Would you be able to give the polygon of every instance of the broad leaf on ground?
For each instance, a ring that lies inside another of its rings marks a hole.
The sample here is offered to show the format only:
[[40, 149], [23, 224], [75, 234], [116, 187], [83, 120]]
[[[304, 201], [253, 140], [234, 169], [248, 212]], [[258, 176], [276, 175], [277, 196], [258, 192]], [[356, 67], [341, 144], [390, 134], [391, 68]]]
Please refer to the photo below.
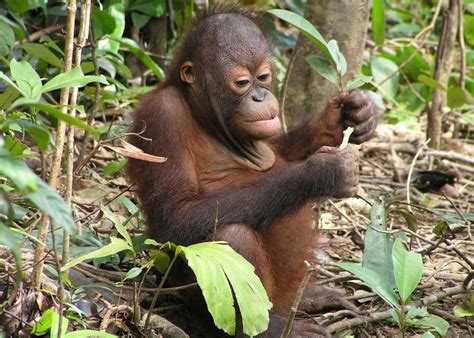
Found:
[[178, 246], [177, 253], [185, 257], [188, 264], [194, 272], [216, 326], [231, 335], [235, 334], [236, 317], [234, 305], [233, 291], [241, 314], [244, 333], [250, 336], [254, 336], [266, 330], [269, 322], [269, 311], [272, 305], [261, 282], [254, 272], [253, 266], [224, 242], [208, 242], [193, 245], [186, 247]]
[[395, 282], [393, 270], [392, 253], [393, 242], [388, 233], [383, 233], [386, 229], [386, 213], [384, 205], [376, 203], [371, 208], [369, 213], [370, 217], [370, 222], [366, 232], [364, 242], [365, 248], [363, 254], [363, 266], [377, 273], [382, 278], [384, 285], [388, 285], [391, 290], [395, 287]]
[[405, 304], [421, 279], [423, 268], [422, 258], [420, 254], [408, 251], [404, 248], [400, 239], [396, 239], [394, 244], [392, 253], [395, 279], [396, 284], [400, 297]]
[[396, 294], [392, 290], [389, 285], [385, 284], [385, 281], [375, 272], [361, 265], [356, 264], [352, 263], [343, 262], [336, 264], [341, 268], [350, 272], [360, 279], [372, 289], [376, 293], [388, 304], [395, 309], [399, 308], [399, 303]]

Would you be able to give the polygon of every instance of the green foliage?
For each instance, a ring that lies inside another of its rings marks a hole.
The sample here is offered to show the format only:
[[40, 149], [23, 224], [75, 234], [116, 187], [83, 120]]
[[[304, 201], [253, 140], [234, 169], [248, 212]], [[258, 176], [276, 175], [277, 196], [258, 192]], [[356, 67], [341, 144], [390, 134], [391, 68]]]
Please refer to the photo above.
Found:
[[203, 292], [209, 311], [213, 317], [216, 326], [231, 335], [235, 335], [235, 321], [234, 294], [241, 314], [244, 333], [250, 336], [254, 336], [266, 330], [269, 322], [269, 316], [268, 312], [272, 306], [264, 288], [259, 279], [254, 273], [254, 267], [238, 254], [229, 246], [221, 242], [198, 243], [187, 247], [179, 246], [177, 252], [183, 255], [196, 276], [197, 281]]
[[125, 29], [125, 7], [123, 2], [119, 1], [108, 1], [104, 11], [109, 19], [111, 18], [114, 22], [112, 31], [108, 31], [110, 32], [100, 40], [98, 42], [98, 48], [104, 50], [114, 53], [117, 53], [120, 47], [119, 42], [109, 39], [112, 38], [118, 39], [122, 37]]
[[383, 94], [385, 96], [392, 99], [394, 98], [398, 91], [399, 87], [400, 76], [398, 72], [398, 65], [393, 61], [387, 58], [383, 57], [376, 57], [371, 60], [371, 69], [374, 80], [375, 83]]
[[388, 286], [389, 290], [395, 288], [395, 281], [393, 271], [392, 251], [393, 243], [389, 234], [385, 232], [387, 230], [386, 221], [386, 212], [384, 204], [379, 204], [377, 203], [372, 206], [370, 210], [370, 222], [366, 232], [364, 240], [366, 244], [363, 254], [363, 266], [377, 273], [382, 278], [383, 284]]
[[39, 209], [50, 216], [55, 226], [59, 226], [70, 232], [74, 231], [75, 225], [71, 215], [71, 210], [60, 196], [42, 180], [37, 176], [27, 167], [25, 163], [11, 156], [9, 152], [4, 146], [4, 140], [0, 136], [0, 175], [10, 180], [20, 192], [26, 197]]
[[348, 84], [344, 85], [341, 80], [347, 71], [347, 62], [344, 56], [340, 51], [336, 40], [330, 40], [328, 43], [322, 36], [313, 24], [300, 15], [286, 10], [274, 9], [268, 12], [287, 22], [296, 28], [324, 55], [325, 59], [314, 55], [307, 57], [307, 61], [312, 69], [316, 71], [322, 76], [332, 83], [338, 88], [340, 92], [348, 90], [353, 90], [363, 85], [372, 79], [372, 77], [360, 75], [350, 80]]
[[110, 243], [97, 250], [91, 252], [82, 256], [76, 258], [72, 260], [66, 264], [61, 268], [61, 271], [65, 271], [78, 264], [82, 262], [99, 258], [107, 257], [124, 251], [133, 251], [133, 247], [132, 247], [124, 240], [114, 237], [110, 237]]
[[374, 0], [372, 3], [372, 29], [374, 40], [377, 45], [383, 45], [384, 41], [385, 29], [385, 20], [384, 5], [383, 0]]
[[145, 54], [137, 43], [131, 39], [125, 38], [119, 38], [111, 37], [111, 39], [118, 42], [136, 56], [148, 67], [152, 70], [154, 74], [159, 80], [164, 81], [164, 72], [149, 56]]
[[42, 44], [38, 43], [26, 43], [22, 45], [22, 47], [26, 53], [39, 59], [44, 61], [53, 66], [59, 69], [64, 69], [64, 62], [57, 56], [51, 51], [51, 49]]
[[15, 40], [15, 35], [12, 28], [6, 23], [2, 21], [0, 21], [0, 55], [4, 55], [2, 56], [8, 55], [14, 44]]
[[94, 337], [113, 338], [117, 336], [104, 332], [100, 331], [90, 330], [79, 330], [72, 332], [67, 332], [68, 330], [69, 320], [64, 317], [62, 318], [61, 329], [61, 333], [62, 334], [58, 335], [59, 331], [60, 318], [59, 313], [52, 309], [47, 309], [43, 314], [37, 323], [33, 328], [32, 333], [36, 335], [41, 335], [49, 333], [50, 337], [55, 338], [63, 338]]
[[370, 211], [370, 223], [365, 236], [363, 261], [362, 265], [344, 262], [337, 265], [350, 272], [363, 281], [393, 309], [392, 317], [404, 333], [408, 327], [435, 329], [441, 335], [445, 335], [449, 325], [445, 320], [440, 317], [430, 314], [424, 309], [410, 307], [407, 313], [405, 308], [409, 305], [411, 296], [421, 279], [423, 267], [422, 258], [420, 254], [406, 250], [400, 238], [392, 239], [387, 231], [386, 222], [386, 210], [384, 204], [374, 204]]
[[474, 292], [470, 292], [470, 296], [468, 300], [464, 306], [460, 305], [455, 305], [453, 309], [453, 311], [454, 315], [458, 318], [470, 317], [474, 317]]
[[332, 43], [330, 47], [325, 39], [324, 39], [315, 26], [303, 17], [295, 13], [285, 10], [275, 9], [268, 12], [283, 20], [289, 23], [295, 27], [319, 49], [330, 63], [335, 67], [340, 70], [341, 75], [345, 74], [341, 71], [345, 68], [340, 64], [341, 56], [337, 54], [338, 50], [337, 46], [337, 42]]
[[140, 28], [144, 26], [153, 17], [160, 17], [165, 14], [166, 6], [166, 0], [132, 0], [129, 4], [128, 10], [131, 14], [131, 18], [134, 26]]
[[402, 243], [398, 238], [393, 245], [392, 257], [393, 261], [393, 268], [397, 289], [402, 302], [406, 304], [409, 300], [409, 298], [419, 283], [421, 279], [423, 266], [422, 259], [420, 254], [408, 251], [403, 247]]
[[[160, 271], [171, 269], [169, 256], [161, 249], [170, 249], [185, 260], [196, 276], [196, 280], [202, 291], [209, 310], [214, 320], [215, 325], [229, 334], [235, 334], [236, 318], [236, 309], [234, 305], [234, 295], [241, 313], [244, 332], [248, 335], [254, 336], [266, 330], [269, 322], [269, 311], [272, 305], [261, 282], [254, 272], [254, 267], [228, 245], [222, 242], [211, 242], [195, 244], [187, 247], [170, 244], [163, 245], [151, 240], [146, 240], [146, 244], [158, 246], [159, 250], [152, 251], [150, 255], [152, 264]], [[76, 258], [61, 268], [63, 272], [82, 262], [112, 255], [125, 251], [136, 252], [129, 235], [126, 230], [111, 212], [102, 207], [105, 216], [113, 221], [122, 236], [128, 240], [124, 240], [114, 237], [110, 237], [110, 243], [96, 250]], [[149, 264], [146, 264], [142, 267], [134, 267], [127, 274], [124, 280], [137, 278]]]

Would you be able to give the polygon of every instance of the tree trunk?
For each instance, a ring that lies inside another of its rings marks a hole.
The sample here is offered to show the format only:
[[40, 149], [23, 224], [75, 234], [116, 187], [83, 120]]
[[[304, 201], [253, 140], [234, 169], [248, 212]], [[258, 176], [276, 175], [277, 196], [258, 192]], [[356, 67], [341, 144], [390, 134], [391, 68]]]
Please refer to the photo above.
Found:
[[[443, 16], [444, 17], [442, 29], [436, 56], [436, 61], [434, 78], [446, 88], [448, 87], [448, 81], [452, 66], [453, 56], [458, 24], [458, 0], [450, 0], [448, 8], [444, 11]], [[432, 105], [428, 112], [428, 123], [427, 136], [430, 140], [429, 146], [434, 149], [439, 149], [441, 144], [443, 108], [446, 104], [446, 91], [443, 89], [435, 89], [433, 91]]]
[[[308, 0], [305, 12], [305, 17], [312, 22], [327, 41], [334, 39], [338, 42], [340, 49], [348, 61], [348, 71], [344, 79], [350, 78], [358, 74], [360, 70], [367, 32], [369, 12], [369, 0]], [[289, 66], [280, 96], [282, 117], [286, 126], [290, 127], [308, 116], [321, 113], [329, 99], [337, 93], [337, 88], [331, 83], [312, 70], [306, 61], [306, 57], [313, 54], [319, 54], [307, 39], [300, 35]]]

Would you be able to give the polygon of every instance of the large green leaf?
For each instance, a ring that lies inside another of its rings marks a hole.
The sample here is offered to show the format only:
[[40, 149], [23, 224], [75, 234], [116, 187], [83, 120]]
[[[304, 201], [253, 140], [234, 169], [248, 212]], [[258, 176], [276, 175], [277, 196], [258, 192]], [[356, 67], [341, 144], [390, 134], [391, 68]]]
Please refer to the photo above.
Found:
[[[17, 89], [16, 86], [10, 86], [5, 89], [3, 93], [0, 94], [0, 110], [6, 110], [10, 108], [10, 107], [13, 103], [21, 94]], [[0, 78], [7, 77], [2, 73], [0, 72]]]
[[333, 65], [337, 67], [337, 61], [339, 60], [333, 58], [333, 56], [329, 50], [326, 41], [319, 32], [314, 25], [303, 17], [297, 14], [290, 11], [278, 9], [274, 9], [268, 11], [268, 12], [285, 21], [289, 23], [295, 27], [319, 49], [324, 55]]
[[75, 224], [71, 214], [71, 210], [62, 198], [58, 194], [58, 193], [42, 180], [38, 176], [37, 182], [38, 189], [33, 192], [28, 192], [26, 195], [35, 205], [49, 216], [55, 226], [60, 226], [70, 233], [75, 230]]
[[55, 225], [63, 227], [66, 231], [71, 232], [75, 229], [75, 224], [72, 218], [70, 209], [63, 199], [53, 189], [37, 176], [22, 162], [16, 159], [10, 157], [0, 156], [0, 173], [12, 181], [19, 189], [23, 190], [28, 199], [51, 218]]
[[[356, 89], [371, 81], [372, 81], [372, 76], [368, 76], [360, 74], [354, 78], [353, 79], [348, 81], [345, 87], [346, 92], [347, 91], [351, 91]], [[385, 109], [383, 103], [382, 99], [379, 96], [379, 99], [377, 103], [376, 102], [377, 107], [381, 109]], [[370, 95], [376, 95], [375, 93], [371, 92], [369, 92], [373, 94]], [[379, 102], [381, 101], [382, 102], [381, 107], [379, 103]]]
[[399, 65], [404, 65], [401, 71], [412, 81], [416, 81], [421, 74], [431, 74], [431, 67], [429, 63], [425, 60], [421, 54], [416, 48], [412, 47], [401, 47], [396, 50], [395, 62]]
[[427, 317], [418, 319], [416, 319], [408, 320], [408, 325], [417, 327], [435, 329], [437, 332], [441, 337], [445, 337], [449, 328], [449, 324], [446, 320], [441, 317], [432, 314]]
[[422, 258], [420, 254], [408, 251], [404, 247], [400, 239], [396, 239], [394, 244], [392, 253], [394, 270], [396, 284], [400, 297], [405, 304], [421, 279], [423, 268]]
[[327, 60], [315, 55], [311, 55], [306, 58], [306, 59], [308, 63], [313, 70], [317, 72], [326, 79], [335, 85], [338, 86], [339, 82], [339, 77], [335, 70]]
[[[0, 173], [12, 181], [19, 189], [24, 190], [28, 190], [35, 191], [38, 187], [38, 181], [37, 177], [22, 161], [12, 158], [8, 156], [0, 156]], [[1, 143], [3, 143], [3, 139], [0, 139]]]
[[38, 43], [26, 43], [21, 46], [28, 54], [36, 57], [43, 60], [53, 66], [58, 68], [62, 70], [64, 68], [64, 64], [62, 60], [55, 55], [50, 49], [42, 44]]
[[40, 77], [28, 62], [24, 60], [17, 62], [14, 58], [10, 63], [10, 70], [12, 79], [16, 82], [16, 85], [20, 88], [20, 92], [28, 99], [38, 100], [41, 95], [41, 90], [42, 86]]
[[235, 334], [236, 317], [232, 292], [233, 290], [241, 314], [244, 333], [250, 336], [254, 336], [266, 330], [269, 322], [269, 310], [272, 305], [261, 282], [254, 272], [254, 267], [228, 245], [222, 242], [209, 242], [192, 245], [188, 247], [179, 246], [177, 250], [180, 255], [184, 255], [189, 265], [194, 272], [216, 326], [231, 335]]
[[51, 328], [53, 324], [53, 321], [57, 320], [58, 316], [57, 312], [53, 311], [55, 310], [51, 308], [45, 311], [37, 322], [35, 326], [33, 327], [32, 332], [34, 334], [42, 334], [48, 332]]
[[370, 222], [366, 232], [364, 241], [363, 266], [377, 273], [383, 281], [384, 285], [386, 285], [392, 290], [395, 286], [395, 282], [393, 270], [392, 253], [393, 242], [390, 238], [390, 235], [384, 232], [386, 230], [386, 213], [384, 205], [376, 203], [370, 208]]
[[372, 289], [376, 293], [388, 304], [395, 309], [399, 308], [399, 303], [396, 294], [392, 290], [389, 285], [386, 284], [382, 277], [375, 272], [361, 265], [356, 264], [352, 263], [343, 262], [336, 264], [340, 267], [350, 272], [360, 279]]
[[[4, 81], [18, 92], [24, 97], [27, 97], [29, 93], [27, 92], [23, 92], [22, 88], [21, 88], [4, 73], [0, 71], [0, 79], [4, 80]], [[8, 109], [8, 106], [7, 107]]]
[[93, 33], [95, 39], [99, 39], [105, 34], [112, 34], [116, 27], [116, 23], [114, 18], [111, 14], [106, 11], [100, 10], [99, 6], [92, 6], [92, 13], [91, 17]]
[[0, 129], [2, 129], [10, 125], [15, 124], [21, 126], [23, 130], [24, 130], [34, 139], [40, 150], [45, 151], [50, 145], [54, 144], [54, 140], [49, 130], [45, 126], [38, 124], [33, 123], [28, 121], [24, 119], [16, 119], [12, 120], [8, 120], [2, 125]]
[[133, 247], [132, 239], [122, 223], [116, 215], [110, 211], [110, 209], [106, 206], [102, 206], [101, 209], [105, 217], [112, 221], [114, 223], [115, 227], [120, 235], [126, 240], [130, 247]]
[[76, 258], [72, 260], [61, 268], [61, 271], [64, 271], [84, 261], [99, 258], [110, 256], [115, 254], [119, 252], [126, 251], [128, 250], [133, 251], [133, 249], [125, 240], [114, 237], [110, 237], [111, 243], [106, 245], [101, 248], [84, 255]]
[[103, 75], [97, 76], [85, 76], [82, 71], [81, 67], [75, 67], [75, 68], [67, 72], [59, 74], [44, 84], [42, 91], [43, 93], [63, 88], [70, 87], [82, 87], [92, 82], [98, 82], [104, 84], [109, 84]]
[[391, 60], [383, 57], [374, 57], [371, 62], [371, 68], [375, 83], [380, 86], [381, 91], [382, 90], [383, 94], [390, 98], [394, 98], [398, 91], [399, 85], [399, 80], [398, 65]]
[[384, 5], [383, 0], [373, 0], [372, 5], [372, 28], [373, 36], [374, 40], [377, 45], [383, 45], [384, 41], [385, 25], [385, 20]]
[[[106, 9], [107, 13], [111, 15], [108, 17], [113, 19], [115, 23], [113, 31], [109, 35], [110, 38], [121, 38], [125, 29], [125, 9], [124, 2], [120, 1], [115, 1], [110, 4]], [[119, 43], [111, 39], [101, 39], [98, 43], [98, 49], [114, 53], [117, 53], [119, 49]]]
[[434, 79], [423, 74], [422, 74], [418, 76], [418, 81], [419, 81], [430, 87], [435, 89], [446, 90], [446, 88], [438, 81]]
[[473, 100], [469, 93], [464, 89], [458, 86], [454, 85], [450, 86], [447, 92], [447, 105], [451, 108], [453, 109], [458, 108], [467, 103], [472, 103]]
[[20, 16], [24, 14], [30, 9], [28, 0], [6, 0], [6, 2], [11, 9], [15, 12], [19, 14]]
[[340, 52], [338, 44], [336, 40], [331, 40], [327, 43], [327, 47], [333, 59], [335, 60], [337, 72], [339, 73], [341, 77], [346, 74], [347, 70], [347, 62], [343, 54]]
[[6, 22], [0, 21], [0, 55], [4, 56], [8, 55], [15, 42], [15, 35], [12, 29]]
[[83, 121], [62, 112], [55, 106], [45, 103], [40, 103], [36, 101], [22, 99], [18, 99], [14, 104], [13, 107], [26, 106], [33, 108], [39, 111], [42, 111], [55, 118], [64, 121], [69, 124], [79, 128], [85, 130], [91, 134], [94, 138], [98, 138], [99, 131], [95, 129]]
[[141, 60], [153, 73], [160, 81], [164, 81], [164, 73], [162, 69], [156, 64], [150, 56], [146, 55], [140, 47], [134, 40], [127, 38], [120, 38], [110, 37], [110, 39], [119, 42], [122, 46], [126, 47], [129, 51]]
[[[1, 221], [0, 222], [0, 245], [6, 246], [12, 253], [15, 260], [16, 268], [16, 282], [19, 283], [22, 277], [22, 257], [21, 250], [18, 244], [17, 238], [13, 234], [8, 226]], [[6, 193], [4, 193], [0, 188], [0, 204], [5, 196], [6, 198]], [[2, 191], [4, 196], [1, 195]]]
[[128, 9], [130, 11], [135, 11], [150, 16], [159, 17], [165, 14], [166, 8], [166, 0], [134, 0], [130, 1], [130, 5]]
[[79, 331], [70, 332], [65, 335], [64, 338], [83, 338], [87, 337], [102, 338], [116, 338], [117, 336], [106, 332], [93, 330], [77, 330]]
[[464, 33], [465, 39], [468, 44], [472, 46], [474, 46], [474, 15], [464, 15]]

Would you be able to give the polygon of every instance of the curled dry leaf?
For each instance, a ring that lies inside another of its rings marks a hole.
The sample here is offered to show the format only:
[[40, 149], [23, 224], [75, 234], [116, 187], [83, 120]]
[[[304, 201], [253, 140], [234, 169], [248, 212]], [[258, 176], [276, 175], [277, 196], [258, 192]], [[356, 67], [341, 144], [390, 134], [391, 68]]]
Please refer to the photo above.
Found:
[[161, 163], [166, 162], [167, 158], [149, 154], [127, 142], [123, 140], [121, 140], [123, 147], [117, 147], [109, 145], [103, 145], [104, 147], [109, 149], [126, 157], [142, 160], [150, 162]]

